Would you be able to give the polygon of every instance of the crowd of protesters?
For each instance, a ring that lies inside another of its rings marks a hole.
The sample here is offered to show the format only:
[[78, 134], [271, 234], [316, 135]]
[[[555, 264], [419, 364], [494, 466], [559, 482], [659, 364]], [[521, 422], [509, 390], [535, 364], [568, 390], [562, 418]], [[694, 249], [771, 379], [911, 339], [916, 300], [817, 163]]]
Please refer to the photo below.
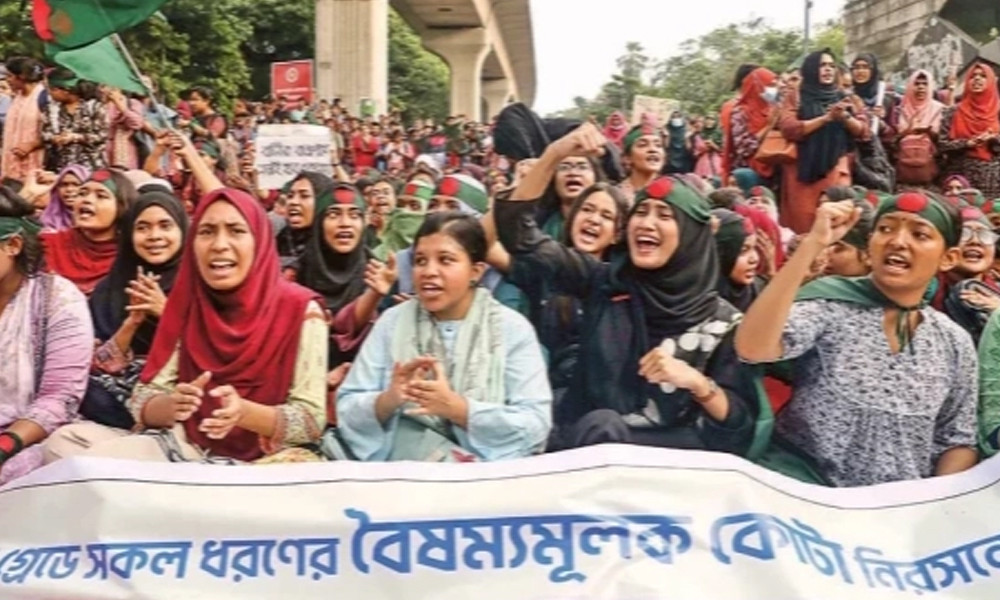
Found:
[[[8, 59], [0, 104], [3, 132], [0, 215], [0, 485], [61, 458], [87, 455], [154, 461], [270, 464], [327, 460], [469, 462], [501, 460], [606, 443], [731, 453], [809, 483], [856, 486], [958, 473], [1000, 451], [1000, 260], [1000, 90], [992, 67], [975, 62], [941, 91], [928, 71], [915, 71], [901, 90], [890, 86], [870, 53], [845, 66], [826, 50], [811, 53], [783, 73], [744, 64], [719, 115], [627, 118], [616, 112], [603, 124], [542, 119], [516, 104], [484, 124], [458, 115], [443, 121], [352, 115], [338, 102], [278, 98], [260, 103], [236, 101], [231, 118], [218, 111], [211, 88], [193, 87], [173, 106], [93, 84], [29, 58]], [[261, 189], [253, 153], [260, 124], [324, 124], [331, 134], [330, 172], [301, 172], [279, 189]]]

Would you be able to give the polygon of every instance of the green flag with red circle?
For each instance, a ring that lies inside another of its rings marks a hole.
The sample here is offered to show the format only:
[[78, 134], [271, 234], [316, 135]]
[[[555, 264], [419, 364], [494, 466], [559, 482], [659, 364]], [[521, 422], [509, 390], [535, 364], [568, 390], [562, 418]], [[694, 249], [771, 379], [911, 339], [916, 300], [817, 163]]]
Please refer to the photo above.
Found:
[[33, 0], [32, 11], [32, 19], [37, 33], [42, 40], [63, 49], [74, 49], [89, 45], [108, 36], [130, 28], [148, 20], [167, 0]]

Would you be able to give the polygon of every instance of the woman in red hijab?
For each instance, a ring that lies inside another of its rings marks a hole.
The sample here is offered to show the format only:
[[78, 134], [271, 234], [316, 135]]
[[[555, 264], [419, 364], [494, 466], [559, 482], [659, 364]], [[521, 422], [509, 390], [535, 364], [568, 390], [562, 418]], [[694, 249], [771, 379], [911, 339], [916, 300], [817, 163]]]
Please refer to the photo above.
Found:
[[778, 98], [778, 76], [768, 69], [760, 67], [756, 69], [743, 79], [739, 96], [731, 117], [731, 134], [732, 142], [729, 148], [729, 164], [732, 169], [743, 168], [751, 168], [763, 179], [770, 179], [774, 174], [773, 167], [761, 163], [754, 158], [759, 147], [761, 139], [767, 127]]
[[629, 125], [624, 116], [620, 111], [614, 111], [607, 119], [603, 132], [606, 139], [611, 143], [617, 146], [620, 150], [624, 150], [624, 141], [629, 129]]
[[960, 174], [965, 176], [974, 188], [979, 189], [988, 198], [1000, 196], [1000, 97], [997, 85], [997, 76], [987, 64], [977, 62], [967, 71], [962, 99], [957, 105], [946, 110], [942, 119], [941, 136], [938, 148], [946, 157], [945, 174]]
[[281, 277], [275, 243], [265, 211], [249, 194], [225, 188], [209, 193], [199, 204], [177, 275], [146, 364], [128, 405], [136, 422], [143, 428], [160, 431], [155, 435], [130, 436], [123, 432], [90, 423], [68, 426], [69, 432], [57, 433], [47, 447], [49, 459], [82, 454], [146, 460], [188, 461], [219, 457], [248, 463], [282, 451], [281, 457], [269, 456], [268, 462], [318, 460], [318, 456], [298, 447], [317, 440], [326, 425], [326, 378], [328, 328], [318, 295]]
[[137, 197], [137, 193], [131, 182], [120, 172], [103, 169], [94, 172], [84, 185], [73, 208], [75, 226], [61, 231], [41, 234], [48, 270], [64, 277], [74, 283], [88, 298], [100, 280], [108, 274], [117, 254], [120, 223]]

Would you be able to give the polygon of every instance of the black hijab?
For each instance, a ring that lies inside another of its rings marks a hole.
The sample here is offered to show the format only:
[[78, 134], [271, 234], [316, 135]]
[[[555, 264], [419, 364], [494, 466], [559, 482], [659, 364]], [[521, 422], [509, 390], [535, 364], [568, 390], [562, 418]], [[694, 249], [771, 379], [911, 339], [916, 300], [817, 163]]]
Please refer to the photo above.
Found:
[[[122, 222], [117, 255], [109, 273], [97, 286], [89, 299], [89, 303], [94, 325], [96, 338], [106, 342], [114, 336], [128, 315], [125, 309], [129, 304], [129, 297], [126, 292], [129, 282], [135, 279], [139, 266], [146, 272], [160, 276], [159, 285], [165, 294], [169, 294], [178, 271], [188, 230], [188, 219], [183, 205], [174, 195], [158, 190], [141, 193]], [[143, 260], [136, 251], [132, 240], [135, 223], [143, 211], [152, 206], [160, 206], [170, 215], [182, 232], [182, 241], [175, 255], [162, 265], [152, 265]], [[157, 326], [157, 320], [148, 317], [139, 328], [132, 341], [132, 351], [137, 357], [148, 354]]]
[[749, 285], [742, 286], [738, 285], [731, 280], [730, 275], [742, 252], [743, 247], [752, 227], [747, 226], [748, 221], [742, 216], [732, 211], [725, 209], [714, 209], [712, 214], [719, 220], [719, 226], [715, 238], [719, 263], [719, 270], [717, 290], [720, 296], [742, 312], [746, 311], [759, 294], [760, 289], [757, 281]]
[[[800, 182], [810, 184], [823, 179], [837, 163], [850, 149], [850, 138], [844, 124], [839, 121], [827, 124], [798, 142], [798, 158], [797, 175]], [[797, 115], [800, 120], [807, 121], [821, 116], [827, 113], [830, 107], [843, 99], [845, 95], [839, 88], [836, 75], [832, 84], [822, 85], [819, 80], [820, 63], [823, 55], [834, 56], [828, 48], [810, 54], [805, 58], [801, 70], [800, 104]]]
[[857, 56], [852, 63], [852, 66], [859, 61], [866, 62], [870, 67], [870, 71], [871, 75], [869, 80], [863, 84], [854, 83], [853, 89], [855, 94], [859, 96], [869, 107], [874, 107], [877, 99], [879, 84], [881, 77], [877, 57], [871, 53], [862, 53]]
[[[314, 231], [314, 227], [307, 227], [296, 229], [286, 225], [278, 234], [277, 243], [279, 255], [282, 259], [282, 267], [287, 266], [294, 263], [295, 259], [299, 259], [306, 250]], [[292, 180], [292, 184], [301, 180], [307, 180], [312, 187], [316, 205], [314, 212], [314, 225], [316, 220], [321, 220], [319, 216], [319, 206], [323, 197], [329, 197], [334, 187], [334, 181], [329, 177], [318, 172], [302, 171]]]
[[323, 229], [324, 215], [333, 204], [352, 204], [364, 212], [364, 205], [360, 194], [354, 186], [339, 183], [332, 186], [329, 193], [323, 196], [317, 195], [315, 217], [302, 259], [297, 282], [323, 296], [329, 309], [333, 315], [361, 295], [365, 289], [364, 274], [368, 261], [374, 256], [364, 243], [365, 228], [363, 227], [356, 245], [351, 252], [345, 254], [337, 252], [327, 244]]
[[[707, 203], [699, 194], [678, 178], [662, 178], [649, 185], [637, 198], [629, 217], [633, 215], [646, 196], [646, 192], [664, 180], [672, 182], [672, 191], [665, 201], [672, 206], [679, 231], [679, 243], [674, 253], [665, 265], [655, 270], [640, 269], [631, 264], [627, 250], [618, 253], [611, 263], [617, 278], [629, 289], [632, 298], [637, 299], [641, 317], [635, 321], [645, 328], [645, 350], [666, 339], [676, 337], [714, 316], [718, 312], [719, 298], [716, 288], [719, 267]], [[649, 197], [660, 196], [654, 191]]]

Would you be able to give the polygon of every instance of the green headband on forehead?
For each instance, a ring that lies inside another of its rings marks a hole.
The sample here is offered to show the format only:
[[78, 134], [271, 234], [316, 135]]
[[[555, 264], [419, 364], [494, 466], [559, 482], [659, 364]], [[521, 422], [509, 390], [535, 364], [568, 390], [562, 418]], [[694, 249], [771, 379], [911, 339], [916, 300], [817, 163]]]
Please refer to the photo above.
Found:
[[634, 203], [630, 212], [630, 216], [635, 213], [641, 203], [648, 199], [660, 200], [680, 210], [699, 223], [705, 223], [709, 222], [711, 215], [707, 202], [691, 188], [679, 180], [671, 177], [660, 177], [638, 192], [635, 197]]
[[623, 143], [625, 153], [628, 154], [635, 143], [642, 137], [646, 135], [656, 135], [657, 133], [654, 127], [647, 124], [642, 124], [634, 127], [632, 129], [624, 138]]
[[317, 213], [321, 214], [325, 212], [333, 206], [340, 205], [349, 205], [359, 209], [365, 211], [367, 207], [363, 197], [359, 191], [354, 186], [338, 183], [329, 194], [324, 194], [316, 198]]
[[875, 219], [876, 223], [884, 215], [895, 212], [906, 212], [914, 214], [928, 221], [941, 233], [949, 247], [957, 246], [959, 242], [958, 233], [952, 216], [942, 204], [920, 193], [914, 192], [907, 192], [899, 195], [888, 197], [881, 202], [877, 210]]
[[117, 185], [112, 177], [111, 171], [106, 169], [102, 169], [94, 172], [91, 176], [89, 181], [95, 182], [102, 185], [112, 192], [113, 195], [117, 197], [118, 191]]
[[221, 152], [218, 146], [211, 142], [203, 142], [197, 145], [197, 150], [203, 153], [212, 158], [217, 160], [221, 157]]
[[31, 234], [36, 234], [41, 230], [41, 226], [36, 222], [26, 217], [0, 217], [0, 241], [6, 240], [13, 236], [26, 231]]
[[77, 86], [80, 82], [80, 78], [72, 77], [73, 78], [57, 79], [59, 78], [54, 79], [50, 78], [49, 83], [50, 87], [66, 90], [71, 90]]

